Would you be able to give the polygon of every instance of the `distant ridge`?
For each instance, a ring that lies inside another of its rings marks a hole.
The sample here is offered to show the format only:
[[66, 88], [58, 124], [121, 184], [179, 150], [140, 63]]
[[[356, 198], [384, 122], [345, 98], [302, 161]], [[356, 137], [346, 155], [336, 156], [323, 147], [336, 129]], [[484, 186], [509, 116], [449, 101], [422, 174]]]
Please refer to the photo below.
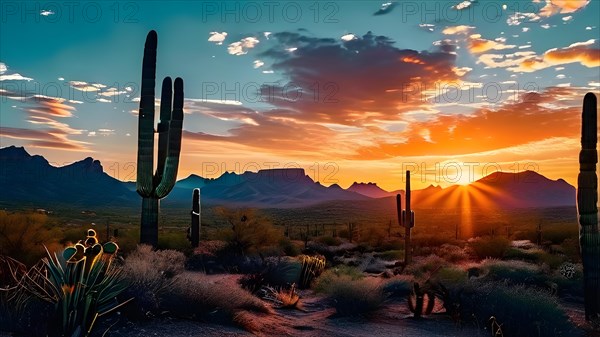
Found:
[[[65, 204], [83, 206], [100, 206], [109, 205], [139, 207], [140, 198], [135, 191], [135, 182], [122, 182], [111, 177], [104, 172], [100, 162], [90, 157], [63, 167], [52, 167], [44, 157], [37, 155], [32, 156], [22, 147], [9, 146], [0, 150], [0, 202], [12, 204], [24, 204], [47, 208], [57, 204]], [[162, 202], [166, 206], [189, 207], [193, 188], [202, 188], [202, 203], [238, 207], [283, 208], [305, 207], [332, 201], [361, 201], [376, 198], [394, 198], [397, 193], [401, 193], [404, 201], [404, 191], [385, 191], [372, 182], [364, 183], [355, 182], [346, 190], [336, 184], [326, 187], [308, 177], [302, 168], [287, 169], [272, 169], [240, 173], [226, 172], [217, 178], [209, 179], [193, 174], [177, 182], [174, 189]], [[457, 208], [470, 207], [515, 208], [573, 206], [575, 202], [575, 188], [562, 179], [551, 180], [531, 170], [517, 173], [495, 172], [466, 186], [455, 185], [445, 188], [433, 185], [421, 190], [413, 190], [413, 208]]]

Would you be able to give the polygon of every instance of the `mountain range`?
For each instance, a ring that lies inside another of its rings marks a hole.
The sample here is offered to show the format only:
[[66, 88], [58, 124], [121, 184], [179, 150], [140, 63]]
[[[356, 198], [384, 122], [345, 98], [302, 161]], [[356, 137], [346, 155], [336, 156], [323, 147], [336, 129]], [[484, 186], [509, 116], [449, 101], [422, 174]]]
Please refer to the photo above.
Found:
[[[105, 173], [100, 162], [89, 157], [64, 167], [54, 167], [42, 156], [29, 154], [23, 147], [10, 146], [0, 150], [0, 202], [7, 204], [18, 204], [50, 209], [55, 204], [65, 204], [84, 207], [101, 206], [122, 206], [140, 207], [140, 198], [135, 191], [135, 183], [118, 181]], [[239, 174], [227, 172], [214, 179], [207, 179], [194, 174], [177, 182], [172, 192], [162, 201], [163, 205], [186, 207], [191, 206], [191, 197], [193, 188], [201, 188], [202, 202], [206, 204], [266, 208], [289, 208], [309, 206], [331, 201], [358, 201], [376, 198], [393, 198], [399, 192], [405, 200], [404, 191], [385, 191], [373, 183], [354, 183], [346, 190], [336, 184], [324, 186], [308, 177], [302, 168], [288, 169], [271, 169]], [[517, 173], [496, 172], [466, 186], [456, 185], [445, 188], [434, 186], [412, 191], [412, 208], [450, 208], [469, 207], [516, 208], [570, 206], [575, 205], [575, 188], [562, 179], [551, 180], [531, 170]]]

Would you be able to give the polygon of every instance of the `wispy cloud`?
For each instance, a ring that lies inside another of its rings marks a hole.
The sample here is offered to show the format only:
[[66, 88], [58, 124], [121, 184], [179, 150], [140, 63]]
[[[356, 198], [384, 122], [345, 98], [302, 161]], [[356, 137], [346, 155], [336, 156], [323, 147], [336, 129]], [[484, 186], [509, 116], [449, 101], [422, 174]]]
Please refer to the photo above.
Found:
[[390, 13], [397, 5], [397, 3], [395, 2], [386, 2], [380, 5], [382, 6], [372, 15], [376, 16], [383, 15]]

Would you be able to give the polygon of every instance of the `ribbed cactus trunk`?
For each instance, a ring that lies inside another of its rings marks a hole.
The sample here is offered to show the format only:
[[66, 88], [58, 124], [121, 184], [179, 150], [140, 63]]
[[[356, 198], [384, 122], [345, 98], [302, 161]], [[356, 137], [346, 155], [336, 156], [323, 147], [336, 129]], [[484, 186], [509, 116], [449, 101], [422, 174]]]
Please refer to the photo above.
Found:
[[412, 250], [411, 243], [411, 228], [413, 224], [411, 222], [412, 218], [411, 205], [411, 199], [410, 176], [410, 171], [406, 171], [406, 189], [405, 193], [406, 205], [406, 209], [403, 215], [404, 220], [405, 232], [405, 265], [410, 264], [412, 259], [411, 248]]
[[200, 189], [196, 188], [193, 192], [193, 198], [191, 216], [190, 241], [193, 247], [198, 247], [200, 239], [201, 219], [201, 210]]
[[174, 86], [175, 92], [173, 97], [172, 83], [171, 78], [167, 77], [163, 80], [160, 109], [160, 121], [156, 131], [159, 135], [157, 167], [153, 173], [154, 152], [155, 92], [157, 42], [157, 35], [155, 31], [150, 31], [146, 40], [143, 59], [141, 93], [138, 126], [138, 150], [136, 190], [143, 197], [142, 208], [140, 242], [157, 247], [158, 241], [158, 224], [159, 200], [165, 197], [172, 189], [175, 184], [179, 163], [183, 118], [183, 81], [180, 77], [175, 80]]
[[406, 201], [406, 209], [402, 211], [401, 199], [402, 199], [400, 194], [397, 194], [396, 199], [397, 212], [398, 216], [398, 221], [400, 226], [405, 228], [405, 256], [404, 260], [405, 266], [409, 264], [412, 260], [411, 249], [411, 230], [414, 225], [414, 213], [411, 209], [411, 198], [410, 175], [410, 171], [406, 171], [406, 188], [405, 193]]
[[597, 206], [598, 196], [598, 181], [596, 171], [596, 165], [598, 161], [597, 146], [597, 102], [595, 94], [587, 93], [584, 98], [582, 117], [582, 124], [581, 151], [579, 157], [580, 171], [578, 178], [577, 201], [580, 236], [580, 247], [584, 271], [584, 282], [585, 312], [586, 320], [600, 322], [600, 235], [598, 223], [598, 210]]

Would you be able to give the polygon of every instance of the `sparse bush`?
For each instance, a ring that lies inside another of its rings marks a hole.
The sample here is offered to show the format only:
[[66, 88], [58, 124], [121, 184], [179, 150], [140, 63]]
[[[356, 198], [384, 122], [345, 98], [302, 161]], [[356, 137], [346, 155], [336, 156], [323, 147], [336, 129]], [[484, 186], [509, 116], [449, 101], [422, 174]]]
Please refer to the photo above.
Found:
[[290, 239], [283, 237], [279, 242], [279, 248], [280, 250], [284, 255], [294, 257], [300, 254], [301, 252], [300, 248], [292, 241]]
[[404, 299], [411, 293], [413, 286], [413, 282], [412, 278], [406, 277], [397, 277], [385, 283], [382, 289], [384, 294], [389, 298]]
[[434, 250], [435, 254], [441, 257], [445, 260], [451, 263], [456, 263], [470, 259], [464, 248], [455, 245], [449, 244], [444, 244]]
[[163, 250], [153, 251], [151, 246], [145, 245], [140, 245], [124, 261], [123, 269], [125, 278], [129, 284], [128, 289], [122, 295], [127, 298], [134, 297], [133, 304], [127, 306], [124, 311], [126, 315], [133, 319], [145, 319], [157, 314], [160, 312], [161, 305], [160, 301], [161, 295], [167, 292], [173, 284], [173, 278], [184, 271], [185, 256], [180, 252], [172, 250]]
[[330, 287], [336, 282], [351, 281], [359, 280], [364, 278], [364, 274], [357, 268], [351, 267], [344, 265], [340, 265], [340, 266], [333, 268], [327, 270], [320, 275], [314, 283], [313, 288], [316, 292], [327, 293], [330, 291]]
[[391, 261], [402, 260], [404, 257], [404, 250], [389, 250], [376, 254], [375, 256], [387, 261]]
[[242, 255], [247, 254], [257, 254], [266, 249], [277, 247], [279, 243], [284, 237], [282, 232], [274, 227], [269, 219], [258, 213], [253, 209], [230, 210], [223, 208], [218, 208], [215, 213], [229, 224], [230, 228], [223, 230], [220, 234], [224, 240], [228, 242], [236, 252]]
[[501, 281], [507, 284], [515, 285], [520, 284], [530, 286], [535, 286], [541, 288], [546, 288], [547, 275], [544, 275], [543, 271], [540, 266], [522, 261], [503, 261], [492, 259], [487, 259], [482, 262], [482, 267], [484, 270], [485, 280], [492, 281]]
[[477, 258], [481, 260], [487, 258], [503, 258], [510, 246], [510, 240], [504, 237], [498, 236], [494, 237], [485, 236], [487, 237], [480, 237], [469, 241], [469, 246], [474, 253]]
[[318, 241], [319, 242], [324, 244], [328, 246], [339, 246], [342, 242], [342, 240], [341, 239], [337, 237], [327, 236], [322, 236], [317, 239]]
[[235, 318], [241, 313], [248, 311], [262, 313], [271, 313], [270, 308], [263, 302], [248, 292], [238, 287], [235, 283], [226, 281], [216, 282], [204, 275], [184, 275], [177, 276], [171, 286], [161, 294], [161, 308], [168, 311], [170, 315], [183, 318], [200, 320], [225, 324], [243, 324], [243, 328], [254, 329], [243, 323], [247, 320], [240, 320]]
[[347, 276], [335, 279], [327, 288], [328, 299], [336, 311], [338, 315], [345, 316], [368, 314], [380, 308], [384, 302], [385, 296], [382, 287], [372, 279], [347, 280]]
[[407, 266], [404, 271], [404, 274], [412, 275], [416, 278], [425, 278], [433, 273], [437, 271], [441, 268], [448, 265], [447, 261], [436, 255], [430, 255], [426, 257], [418, 257], [414, 259], [412, 263]]
[[[30, 266], [34, 264], [47, 254], [44, 245], [51, 251], [59, 251], [62, 247], [55, 238], [60, 237], [58, 230], [47, 226], [48, 219], [45, 214], [31, 213], [11, 213], [6, 211], [0, 210], [0, 254], [11, 257]], [[79, 230], [79, 236], [86, 231]]]
[[502, 283], [488, 282], [470, 282], [463, 293], [461, 304], [461, 318], [475, 317], [480, 326], [485, 326], [491, 316], [496, 317], [498, 323], [502, 325], [502, 329], [505, 336], [518, 337], [536, 337], [569, 336], [573, 328], [564, 312], [558, 304], [556, 299], [544, 291], [528, 288], [522, 285], [510, 286]]
[[261, 297], [265, 299], [274, 303], [278, 307], [284, 309], [295, 309], [300, 308], [300, 295], [296, 292], [296, 288], [293, 283], [292, 286], [288, 288], [281, 287], [278, 289], [271, 287], [266, 287], [261, 290], [265, 293]]

